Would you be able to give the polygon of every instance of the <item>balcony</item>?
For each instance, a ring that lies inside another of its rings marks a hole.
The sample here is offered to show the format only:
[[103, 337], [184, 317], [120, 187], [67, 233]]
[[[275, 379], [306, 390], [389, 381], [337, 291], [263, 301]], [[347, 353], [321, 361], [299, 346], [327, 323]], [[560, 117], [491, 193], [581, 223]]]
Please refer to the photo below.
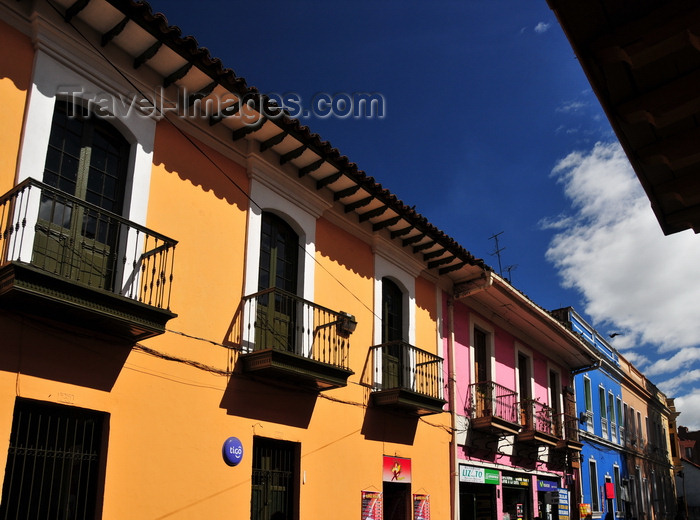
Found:
[[348, 377], [354, 373], [349, 367], [349, 336], [356, 324], [352, 316], [322, 307], [283, 290], [271, 288], [243, 298], [237, 323], [242, 352], [239, 359], [244, 373], [283, 382], [318, 391], [346, 386]]
[[64, 324], [125, 338], [133, 342], [164, 333], [166, 322], [176, 315], [169, 310], [176, 241], [33, 179], [28, 179], [0, 197], [0, 306], [58, 321]]
[[473, 430], [493, 435], [506, 434], [510, 435], [517, 434], [520, 429], [517, 413], [517, 394], [512, 390], [491, 381], [485, 381], [469, 385], [469, 408], [466, 412], [471, 419], [470, 425]]
[[559, 414], [553, 418], [553, 431], [554, 435], [558, 440], [554, 448], [560, 450], [576, 451], [579, 452], [582, 450], [583, 445], [579, 440], [579, 428], [578, 426], [579, 420], [576, 416], [567, 414]]
[[442, 358], [401, 341], [394, 341], [370, 347], [372, 383], [373, 391], [370, 395], [370, 402], [375, 406], [398, 410], [420, 416], [441, 413], [446, 402], [443, 398], [443, 383]]
[[553, 412], [550, 407], [532, 399], [527, 399], [519, 402], [522, 428], [516, 439], [517, 443], [539, 446], [556, 446], [559, 440], [553, 421]]

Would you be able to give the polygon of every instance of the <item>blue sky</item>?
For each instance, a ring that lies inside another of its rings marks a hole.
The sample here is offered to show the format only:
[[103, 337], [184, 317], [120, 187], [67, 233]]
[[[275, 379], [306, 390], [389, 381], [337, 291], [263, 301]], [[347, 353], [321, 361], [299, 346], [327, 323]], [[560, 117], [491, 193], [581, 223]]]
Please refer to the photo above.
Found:
[[695, 390], [700, 374], [700, 321], [696, 313], [700, 296], [700, 238], [688, 232], [665, 238], [560, 27], [545, 0], [396, 1], [258, 1], [253, 4], [207, 0], [154, 0], [151, 5], [236, 72], [264, 93], [296, 93], [307, 103], [318, 93], [380, 93], [386, 101], [384, 118], [309, 118], [302, 121], [383, 185], [474, 254], [499, 269], [492, 235], [501, 232], [502, 266], [517, 266], [511, 271], [512, 283], [542, 307], [550, 309], [571, 305], [602, 333], [621, 332], [611, 343], [636, 364], [669, 396], [676, 396], [682, 424], [700, 429], [700, 393]]

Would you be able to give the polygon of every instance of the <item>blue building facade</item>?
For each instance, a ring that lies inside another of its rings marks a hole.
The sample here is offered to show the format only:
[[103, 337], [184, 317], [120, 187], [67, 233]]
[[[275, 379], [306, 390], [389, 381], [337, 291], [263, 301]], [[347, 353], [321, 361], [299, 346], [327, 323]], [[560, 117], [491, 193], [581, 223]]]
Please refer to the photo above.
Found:
[[628, 479], [624, 453], [625, 424], [623, 414], [622, 376], [618, 354], [607, 342], [570, 307], [554, 311], [553, 315], [594, 347], [600, 355], [600, 361], [596, 366], [578, 371], [574, 378], [577, 416], [579, 420], [579, 439], [583, 445], [580, 462], [581, 504], [588, 504], [593, 518], [602, 518], [611, 510], [614, 517], [625, 517], [627, 493], [625, 487]]

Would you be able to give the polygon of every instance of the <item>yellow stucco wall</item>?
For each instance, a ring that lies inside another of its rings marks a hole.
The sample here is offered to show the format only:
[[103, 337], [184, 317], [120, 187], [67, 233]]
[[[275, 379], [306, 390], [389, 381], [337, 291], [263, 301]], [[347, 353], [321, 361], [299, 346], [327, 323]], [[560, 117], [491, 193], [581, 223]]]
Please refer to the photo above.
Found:
[[2, 115], [2, 124], [0, 124], [0, 193], [4, 193], [12, 187], [14, 179], [21, 135], [23, 119], [27, 97], [30, 86], [34, 51], [30, 39], [12, 27], [0, 20], [0, 49], [4, 49], [0, 54], [0, 98], [3, 102]]

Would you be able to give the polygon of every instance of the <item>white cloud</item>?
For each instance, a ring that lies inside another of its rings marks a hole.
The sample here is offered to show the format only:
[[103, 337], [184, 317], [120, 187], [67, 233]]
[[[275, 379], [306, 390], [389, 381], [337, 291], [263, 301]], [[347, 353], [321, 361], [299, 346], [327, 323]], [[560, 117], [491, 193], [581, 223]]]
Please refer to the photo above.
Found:
[[[657, 345], [663, 353], [697, 345], [700, 337], [700, 322], [697, 318], [697, 303], [700, 299], [700, 239], [690, 232], [664, 236], [627, 158], [617, 143], [597, 143], [590, 151], [571, 153], [558, 163], [551, 174], [564, 186], [565, 194], [573, 204], [573, 214], [546, 223], [549, 229], [559, 229], [550, 244], [547, 257], [558, 269], [565, 286], [580, 291], [585, 301], [585, 311], [597, 326], [606, 325], [625, 334], [619, 338], [619, 348], [634, 348], [634, 341]], [[670, 369], [670, 365], [657, 364], [655, 370], [660, 371]]]
[[551, 26], [551, 23], [540, 22], [535, 26], [534, 31], [539, 34], [545, 33]]
[[694, 382], [700, 380], [700, 369], [684, 371], [675, 377], [659, 383], [657, 386], [661, 391], [670, 396], [673, 395], [679, 391], [683, 385], [689, 384]]
[[567, 113], [578, 112], [585, 108], [586, 108], [590, 105], [588, 103], [576, 100], [567, 101], [560, 104], [555, 110], [560, 113]]
[[688, 427], [691, 430], [700, 430], [700, 389], [694, 389], [693, 391], [683, 396], [675, 398], [675, 406], [677, 411], [681, 412], [681, 414], [677, 421], [678, 424]]
[[646, 375], [651, 376], [677, 371], [680, 368], [691, 365], [695, 361], [700, 360], [700, 347], [691, 347], [682, 349], [670, 358], [663, 358], [656, 361], [649, 366], [645, 370]]

